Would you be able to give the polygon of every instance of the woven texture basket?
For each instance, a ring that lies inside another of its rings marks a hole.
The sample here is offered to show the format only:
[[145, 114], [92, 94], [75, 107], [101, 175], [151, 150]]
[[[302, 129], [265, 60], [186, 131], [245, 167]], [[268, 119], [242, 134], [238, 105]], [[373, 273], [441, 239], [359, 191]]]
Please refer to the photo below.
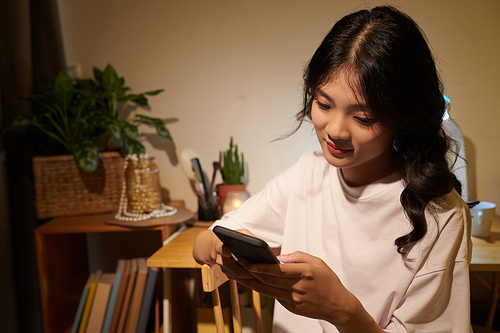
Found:
[[118, 211], [119, 202], [124, 178], [123, 164], [124, 160], [118, 152], [104, 152], [100, 155], [100, 161], [97, 169], [94, 173], [85, 172], [78, 168], [72, 155], [50, 156], [38, 156], [33, 158], [33, 169], [34, 175], [37, 215], [39, 219], [68, 216], [87, 215]]

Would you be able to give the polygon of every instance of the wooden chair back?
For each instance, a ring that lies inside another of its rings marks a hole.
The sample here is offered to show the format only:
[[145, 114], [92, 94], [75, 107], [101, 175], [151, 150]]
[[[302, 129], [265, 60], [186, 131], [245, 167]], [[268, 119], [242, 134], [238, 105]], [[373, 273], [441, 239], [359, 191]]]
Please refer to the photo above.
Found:
[[[219, 287], [227, 281], [229, 282], [233, 327], [233, 331], [236, 333], [242, 333], [241, 313], [240, 309], [237, 284], [235, 280], [228, 280], [227, 276], [222, 271], [219, 265], [209, 265], [205, 264], [201, 268], [203, 289], [206, 292], [210, 292], [212, 296], [213, 308], [217, 333], [224, 333], [224, 322], [219, 292]], [[252, 296], [256, 333], [263, 333], [262, 311], [260, 298], [260, 294], [252, 290]]]

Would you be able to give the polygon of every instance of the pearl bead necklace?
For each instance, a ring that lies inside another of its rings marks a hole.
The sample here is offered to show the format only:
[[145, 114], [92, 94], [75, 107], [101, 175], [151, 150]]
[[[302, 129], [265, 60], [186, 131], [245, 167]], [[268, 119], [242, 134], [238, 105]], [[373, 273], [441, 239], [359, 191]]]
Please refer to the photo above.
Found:
[[[127, 193], [127, 186], [126, 177], [124, 177], [120, 202], [118, 213], [114, 216], [117, 220], [128, 221], [140, 221], [147, 220], [153, 218], [157, 218], [171, 216], [177, 213], [177, 209], [175, 207], [164, 205], [166, 204], [161, 203], [161, 209], [155, 210], [147, 214], [143, 214], [133, 213], [127, 211], [128, 201], [126, 191]], [[128, 161], [132, 159], [138, 161], [137, 155], [132, 155], [130, 154], [126, 156], [124, 163], [124, 167], [125, 173], [128, 166]], [[141, 154], [140, 157], [148, 157], [148, 154]]]

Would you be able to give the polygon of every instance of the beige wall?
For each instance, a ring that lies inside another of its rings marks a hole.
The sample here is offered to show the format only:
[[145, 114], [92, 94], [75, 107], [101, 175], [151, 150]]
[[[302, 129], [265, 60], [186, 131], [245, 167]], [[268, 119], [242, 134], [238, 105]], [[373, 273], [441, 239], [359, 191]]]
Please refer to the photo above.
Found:
[[[301, 101], [301, 77], [303, 67], [333, 23], [354, 8], [386, 3], [382, 1], [323, 0], [281, 1], [256, 0], [250, 1], [226, 0], [171, 1], [161, 0], [59, 0], [65, 48], [68, 65], [80, 64], [84, 78], [90, 76], [92, 65], [102, 68], [110, 62], [135, 92], [164, 88], [164, 93], [150, 99], [151, 115], [163, 118], [179, 118], [168, 126], [175, 140], [175, 155], [166, 153], [170, 146], [157, 140], [145, 144], [148, 152], [155, 157], [160, 168], [162, 185], [169, 190], [171, 198], [185, 199], [189, 208], [196, 210], [196, 198], [178, 160], [183, 149], [192, 148], [199, 153], [208, 176], [212, 174], [212, 161], [217, 160], [219, 151], [226, 148], [231, 134], [249, 163], [249, 192], [254, 193], [261, 189], [269, 179], [287, 167], [304, 152], [318, 147], [311, 127], [306, 126], [296, 135], [283, 141], [269, 142], [290, 129]], [[443, 74], [447, 95], [452, 101], [453, 116], [464, 133], [469, 166], [470, 198], [500, 203], [500, 132], [498, 128], [500, 121], [498, 97], [500, 85], [500, 0], [459, 1], [454, 0], [402, 1], [391, 2], [411, 15], [423, 28], [438, 58], [439, 67]], [[143, 128], [143, 133], [151, 133], [151, 129]]]

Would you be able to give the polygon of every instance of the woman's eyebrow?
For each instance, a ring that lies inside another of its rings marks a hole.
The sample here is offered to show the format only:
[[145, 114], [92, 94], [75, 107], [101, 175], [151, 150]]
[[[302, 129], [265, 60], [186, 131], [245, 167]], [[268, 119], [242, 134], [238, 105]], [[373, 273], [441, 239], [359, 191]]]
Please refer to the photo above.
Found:
[[[370, 112], [370, 108], [365, 104], [357, 103], [348, 106], [347, 111], [353, 112], [355, 111]], [[317, 93], [324, 97], [326, 99], [331, 103], [333, 104], [335, 103], [333, 99], [325, 92], [321, 89], [321, 88], [317, 90]]]
[[367, 105], [363, 104], [354, 104], [349, 106], [348, 105], [347, 111], [351, 112], [355, 112], [362, 111], [360, 112], [370, 113], [370, 109]]
[[324, 97], [325, 98], [331, 103], [334, 103], [333, 99], [326, 93], [321, 89], [317, 89], [317, 93]]

